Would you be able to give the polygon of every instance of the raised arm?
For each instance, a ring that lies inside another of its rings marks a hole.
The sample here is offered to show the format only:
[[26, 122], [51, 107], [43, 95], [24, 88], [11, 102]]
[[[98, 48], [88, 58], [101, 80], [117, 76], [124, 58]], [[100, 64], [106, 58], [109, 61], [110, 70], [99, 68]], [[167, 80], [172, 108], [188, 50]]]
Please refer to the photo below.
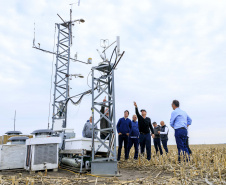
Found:
[[135, 112], [138, 118], [138, 120], [141, 116], [138, 110], [138, 108], [136, 102], [134, 102], [135, 110]]

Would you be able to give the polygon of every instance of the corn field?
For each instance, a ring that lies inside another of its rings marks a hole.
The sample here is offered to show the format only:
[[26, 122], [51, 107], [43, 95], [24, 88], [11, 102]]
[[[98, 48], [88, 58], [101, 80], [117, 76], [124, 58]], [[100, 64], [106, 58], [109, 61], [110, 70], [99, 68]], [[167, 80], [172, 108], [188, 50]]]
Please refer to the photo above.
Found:
[[176, 146], [169, 146], [169, 153], [161, 156], [155, 154], [155, 150], [152, 146], [152, 158], [149, 162], [145, 157], [140, 155], [138, 160], [133, 160], [134, 152], [133, 149], [129, 156], [130, 159], [126, 161], [121, 161], [123, 162], [119, 164], [119, 168], [123, 168], [130, 169], [154, 172], [152, 171], [158, 172], [156, 176], [150, 175], [150, 179], [146, 178], [145, 183], [156, 184], [226, 184], [226, 145], [194, 145], [190, 147], [192, 151], [192, 155], [190, 156], [190, 160], [181, 160], [181, 163], [178, 162], [178, 155]]
[[9, 185], [46, 185], [67, 184], [65, 185], [80, 184], [125, 184], [129, 185], [138, 184], [182, 184], [186, 185], [191, 184], [226, 184], [226, 145], [191, 145], [190, 147], [193, 153], [190, 157], [190, 159], [187, 163], [182, 160], [180, 164], [178, 159], [176, 146], [169, 146], [169, 152], [167, 155], [163, 154], [162, 156], [155, 154], [154, 146], [152, 149], [152, 157], [150, 161], [146, 160], [145, 156], [139, 156], [139, 160], [133, 160], [134, 152], [133, 147], [130, 152], [130, 158], [126, 162], [123, 158], [124, 154], [122, 149], [122, 158], [118, 165], [118, 169], [121, 173], [121, 177], [100, 177], [89, 174], [84, 174], [82, 175], [67, 171], [60, 170], [57, 172], [41, 172], [29, 174], [28, 172], [5, 174], [0, 171], [0, 184]]

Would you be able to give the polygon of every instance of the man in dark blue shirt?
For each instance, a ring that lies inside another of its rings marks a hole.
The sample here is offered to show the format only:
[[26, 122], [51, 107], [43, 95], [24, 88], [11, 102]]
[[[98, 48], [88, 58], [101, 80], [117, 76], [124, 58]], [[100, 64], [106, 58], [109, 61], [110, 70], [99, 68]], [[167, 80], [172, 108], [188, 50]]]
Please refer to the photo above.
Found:
[[125, 111], [124, 112], [124, 117], [119, 119], [119, 120], [117, 124], [118, 140], [119, 145], [118, 148], [118, 155], [117, 160], [120, 161], [122, 145], [124, 141], [124, 148], [125, 158], [127, 161], [128, 157], [128, 139], [132, 129], [131, 130], [132, 126], [131, 120], [127, 117], [129, 116], [129, 111], [127, 110]]
[[132, 129], [131, 133], [129, 137], [128, 153], [129, 154], [131, 148], [134, 144], [135, 153], [134, 154], [134, 159], [136, 160], [138, 159], [138, 155], [139, 139], [139, 128], [137, 120], [137, 116], [135, 115], [133, 115], [132, 122]]

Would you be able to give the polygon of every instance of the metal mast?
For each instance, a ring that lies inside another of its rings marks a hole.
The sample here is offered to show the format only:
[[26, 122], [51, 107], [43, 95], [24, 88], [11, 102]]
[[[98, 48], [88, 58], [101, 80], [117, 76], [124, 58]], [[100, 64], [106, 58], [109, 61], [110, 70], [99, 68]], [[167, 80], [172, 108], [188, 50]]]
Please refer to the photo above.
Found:
[[53, 130], [56, 127], [57, 130], [64, 128], [66, 128], [67, 122], [67, 103], [69, 96], [69, 77], [72, 76], [76, 76], [80, 77], [82, 75], [73, 75], [69, 74], [70, 63], [70, 59], [71, 60], [75, 62], [80, 62], [86, 64], [90, 64], [91, 61], [85, 62], [70, 57], [70, 50], [72, 43], [72, 25], [73, 27], [75, 22], [83, 23], [86, 22], [82, 19], [72, 20], [72, 9], [70, 9], [70, 21], [65, 22], [63, 18], [58, 14], [59, 18], [64, 22], [62, 23], [56, 23], [57, 31], [58, 34], [57, 39], [57, 51], [53, 52], [46, 50], [40, 48], [40, 42], [38, 47], [35, 46], [35, 38], [34, 36], [33, 44], [33, 48], [40, 50], [44, 52], [56, 55], [55, 74], [53, 99], [53, 103], [52, 128]]
[[62, 124], [62, 128], [66, 128], [67, 113], [67, 109], [66, 102], [68, 98], [69, 88], [69, 74], [70, 58], [70, 54], [72, 25], [72, 21], [68, 21], [70, 22], [65, 22], [60, 24], [56, 24], [56, 25], [58, 29], [58, 37], [56, 57], [56, 65], [55, 63], [56, 69], [55, 74], [54, 91], [53, 108], [52, 125], [52, 129], [54, 128], [54, 124], [56, 120], [59, 120]]
[[[54, 129], [54, 125], [57, 121], [59, 126], [59, 123], [62, 128], [66, 128], [67, 122], [67, 102], [69, 94], [69, 81], [70, 73], [69, 75], [70, 60], [72, 59], [70, 56], [70, 50], [72, 43], [72, 29], [73, 23], [77, 22], [81, 23], [80, 22], [84, 23], [86, 21], [82, 20], [84, 19], [72, 20], [72, 11], [70, 8], [70, 21], [66, 22], [57, 14], [61, 19], [64, 22], [56, 25], [58, 29], [58, 38], [56, 56], [56, 69], [55, 74], [54, 91], [53, 108], [52, 125], [52, 129]], [[78, 61], [81, 62], [83, 61]]]
[[[92, 125], [92, 129], [93, 133], [92, 140], [92, 157], [91, 174], [117, 174], [117, 166], [116, 143], [116, 128], [115, 105], [115, 97], [114, 74], [114, 70], [124, 53], [120, 54], [119, 43], [119, 37], [117, 37], [117, 41], [113, 43], [108, 47], [104, 47], [104, 51], [100, 55], [103, 60], [101, 64], [95, 67], [92, 67], [92, 120], [93, 118]], [[106, 58], [105, 51], [114, 43], [117, 43], [117, 45], [113, 51], [110, 61]], [[108, 152], [107, 156], [102, 158], [96, 158], [96, 155], [101, 147], [105, 147]], [[100, 122], [102, 118], [107, 120], [108, 124], [109, 124], [109, 128], [101, 129], [95, 128]], [[107, 137], [103, 140], [98, 136], [98, 131], [105, 132], [107, 133]], [[102, 105], [109, 110], [103, 114], [100, 111]], [[100, 98], [101, 95], [105, 95], [107, 100], [108, 101], [104, 102]], [[95, 137], [101, 144], [96, 147], [95, 143]], [[112, 62], [112, 57], [115, 53], [115, 60], [116, 61]], [[108, 111], [109, 113], [109, 117], [105, 116]], [[109, 139], [109, 143], [105, 142]]]

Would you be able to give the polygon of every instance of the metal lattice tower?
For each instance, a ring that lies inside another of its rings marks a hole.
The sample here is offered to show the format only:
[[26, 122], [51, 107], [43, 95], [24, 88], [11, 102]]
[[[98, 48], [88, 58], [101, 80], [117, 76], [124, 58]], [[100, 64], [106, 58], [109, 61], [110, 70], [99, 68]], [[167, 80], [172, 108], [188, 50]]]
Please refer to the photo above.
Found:
[[60, 24], [56, 24], [58, 29], [58, 40], [57, 44], [56, 63], [55, 79], [54, 86], [55, 84], [54, 91], [53, 109], [52, 124], [52, 129], [53, 129], [55, 121], [57, 120], [62, 121], [62, 128], [66, 128], [67, 114], [67, 109], [66, 102], [68, 98], [69, 90], [69, 74], [70, 58], [70, 54], [72, 26], [72, 21], [71, 21], [64, 23]]
[[[67, 103], [70, 97], [69, 96], [69, 77], [78, 77], [82, 78], [83, 76], [80, 74], [69, 74], [70, 61], [78, 62], [86, 64], [91, 64], [93, 59], [89, 58], [87, 63], [80, 60], [77, 60], [77, 56], [76, 54], [76, 58], [71, 58], [70, 55], [70, 50], [72, 43], [72, 25], [73, 27], [75, 22], [82, 23], [86, 22], [85, 21], [84, 19], [80, 19], [72, 20], [72, 9], [70, 9], [70, 21], [65, 22], [59, 14], [57, 14], [59, 17], [63, 22], [64, 23], [56, 23], [57, 31], [58, 29], [57, 46], [57, 51], [53, 52], [40, 48], [40, 43], [38, 43], [38, 48], [35, 44], [35, 27], [34, 30], [33, 48], [34, 48], [44, 52], [56, 55], [56, 62], [55, 67], [56, 65], [54, 85], [54, 90], [53, 97], [54, 95], [53, 104], [52, 127], [53, 131], [54, 129], [55, 125], [57, 130], [62, 130], [62, 128], [66, 128], [67, 124]], [[80, 2], [79, 0], [78, 4], [78, 6]], [[48, 129], [49, 127], [49, 122], [48, 124]]]
[[[92, 105], [93, 127], [93, 134], [95, 134], [95, 137], [91, 137], [93, 138], [92, 145], [93, 148], [92, 153], [92, 161], [99, 161], [110, 160], [117, 161], [116, 154], [116, 140], [114, 136], [114, 133], [116, 133], [115, 107], [115, 99], [114, 78], [114, 69], [112, 69], [113, 65], [114, 64], [108, 63], [110, 64], [102, 64], [96, 67], [92, 67]], [[100, 141], [101, 145], [104, 145], [108, 150], [109, 154], [107, 158], [95, 159], [95, 155], [98, 151], [101, 146], [96, 147], [94, 143], [94, 139], [96, 136], [96, 139]], [[105, 118], [110, 126], [109, 128], [101, 129], [95, 129], [95, 126], [99, 123], [102, 118]], [[100, 139], [100, 138], [96, 132], [98, 131], [105, 131], [109, 133], [105, 139], [105, 140]], [[99, 111], [101, 106], [108, 107], [109, 117], [105, 116], [107, 112], [103, 114]], [[107, 99], [107, 101], [106, 102], [98, 101], [98, 99], [102, 94], [106, 95]], [[95, 119], [94, 114], [95, 110], [99, 116], [97, 121], [95, 123], [94, 121]], [[95, 77], [96, 74], [99, 75], [99, 70], [102, 74], [103, 75], [100, 77]], [[108, 147], [105, 143], [105, 141], [109, 138], [109, 142], [110, 140]], [[97, 87], [97, 89], [95, 92], [95, 87]]]
[[[114, 70], [124, 53], [120, 54], [119, 37], [117, 37], [117, 41], [113, 42], [118, 44], [113, 51], [110, 62], [106, 57], [105, 51], [109, 47], [105, 47], [103, 52], [99, 54], [103, 60], [101, 64], [95, 67], [92, 67], [92, 127], [92, 159], [91, 172], [94, 174], [117, 174], [117, 165], [116, 142], [116, 127], [115, 104], [115, 97], [114, 74]], [[101, 147], [105, 147], [108, 151], [106, 157], [98, 158], [97, 159], [96, 155]], [[109, 128], [101, 129], [96, 127], [103, 117], [109, 124]], [[105, 139], [101, 139], [98, 134], [99, 131], [103, 133], [103, 131], [107, 133], [107, 137]], [[102, 105], [109, 110], [103, 114], [100, 111]], [[103, 95], [105, 95], [107, 101], [103, 102], [101, 98], [99, 98]], [[95, 137], [101, 144], [96, 147], [95, 143]], [[116, 55], [114, 63], [111, 62], [114, 52]], [[109, 113], [109, 117], [105, 116], [108, 111]], [[109, 139], [109, 144], [105, 142]]]

